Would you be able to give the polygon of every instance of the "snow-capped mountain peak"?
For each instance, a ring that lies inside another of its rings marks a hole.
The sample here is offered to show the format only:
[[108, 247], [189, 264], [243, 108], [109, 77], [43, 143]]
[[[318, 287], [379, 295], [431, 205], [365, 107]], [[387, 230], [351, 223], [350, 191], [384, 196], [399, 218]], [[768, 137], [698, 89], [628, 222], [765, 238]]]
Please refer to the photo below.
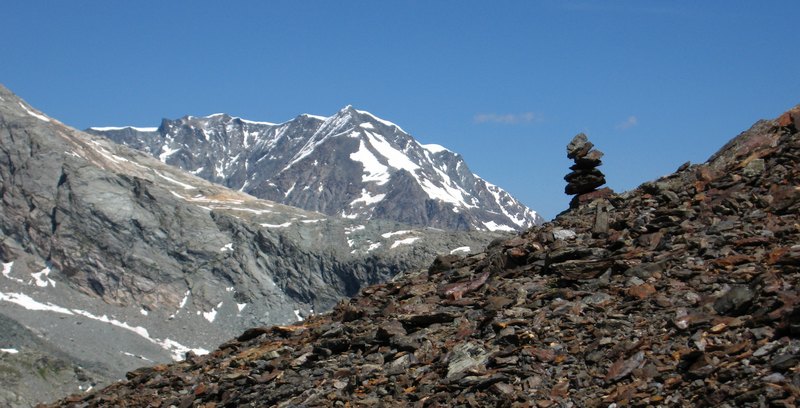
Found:
[[542, 221], [540, 217], [501, 189], [473, 174], [460, 155], [438, 144], [421, 144], [399, 126], [366, 111], [347, 105], [330, 117], [304, 114], [284, 123], [258, 122], [222, 114], [199, 117], [188, 116], [175, 120], [164, 120], [157, 130], [140, 131], [135, 128], [90, 128], [91, 132], [105, 135], [117, 141], [148, 152], [168, 164], [175, 165], [207, 179], [256, 196], [311, 210], [348, 218], [379, 218], [446, 229], [519, 230]]

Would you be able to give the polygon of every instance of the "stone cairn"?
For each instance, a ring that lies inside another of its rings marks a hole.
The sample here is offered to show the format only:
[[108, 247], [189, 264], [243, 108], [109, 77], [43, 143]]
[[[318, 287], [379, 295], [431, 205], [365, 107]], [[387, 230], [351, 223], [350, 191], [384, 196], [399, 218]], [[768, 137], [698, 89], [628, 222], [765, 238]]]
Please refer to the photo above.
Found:
[[593, 143], [589, 142], [587, 136], [583, 133], [578, 133], [567, 146], [567, 157], [574, 160], [575, 164], [570, 167], [572, 171], [563, 178], [568, 182], [564, 192], [569, 195], [577, 195], [571, 202], [571, 207], [575, 207], [582, 201], [581, 197], [591, 193], [596, 192], [598, 187], [602, 186], [606, 181], [603, 173], [596, 168], [602, 164], [601, 158], [605, 155], [600, 151], [594, 148]]

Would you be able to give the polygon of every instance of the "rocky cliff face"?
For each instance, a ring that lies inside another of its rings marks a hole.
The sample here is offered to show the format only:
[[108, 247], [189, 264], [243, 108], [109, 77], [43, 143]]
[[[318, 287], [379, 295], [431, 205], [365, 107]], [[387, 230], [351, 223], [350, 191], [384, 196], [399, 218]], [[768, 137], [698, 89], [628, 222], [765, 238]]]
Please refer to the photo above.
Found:
[[488, 247], [485, 252], [467, 256], [440, 256], [427, 270], [409, 271], [393, 281], [364, 288], [353, 300], [341, 302], [332, 313], [314, 317], [296, 325], [251, 329], [205, 356], [190, 356], [182, 362], [145, 368], [129, 373], [127, 380], [102, 391], [70, 397], [52, 406], [101, 406], [105, 404], [200, 406], [541, 406], [794, 406], [800, 396], [800, 270], [800, 192], [798, 188], [800, 149], [800, 106], [775, 121], [762, 121], [736, 138], [703, 165], [684, 165], [675, 174], [647, 183], [630, 192], [589, 201], [566, 212], [552, 222]]
[[395, 124], [349, 106], [330, 117], [303, 115], [282, 124], [255, 122], [220, 114], [203, 117], [188, 116], [177, 120], [163, 120], [159, 128], [89, 128], [88, 132], [104, 135], [118, 142], [152, 154], [163, 162], [183, 169], [213, 182], [269, 200], [333, 216], [357, 220], [388, 219], [412, 225], [457, 230], [515, 231], [543, 222], [537, 214], [520, 203], [506, 192], [472, 173], [460, 155], [437, 145], [422, 145]]
[[[468, 252], [496, 238], [498, 234], [445, 232], [378, 220], [366, 222], [331, 217], [258, 199], [211, 183], [164, 164], [146, 154], [70, 128], [43, 114], [0, 86], [0, 257], [3, 263], [0, 278], [0, 315], [10, 320], [9, 327], [22, 327], [48, 347], [17, 343], [11, 338], [0, 337], [0, 353], [0, 364], [17, 362], [16, 371], [37, 372], [27, 363], [46, 359], [62, 361], [63, 375], [53, 376], [52, 384], [58, 383], [70, 391], [88, 388], [141, 365], [181, 358], [187, 350], [200, 354], [246, 328], [256, 325], [289, 323], [329, 309], [341, 298], [355, 294], [364, 285], [385, 281], [399, 272], [427, 262], [437, 253]], [[16, 376], [0, 373], [1, 403], [24, 406], [49, 394], [38, 394]]]

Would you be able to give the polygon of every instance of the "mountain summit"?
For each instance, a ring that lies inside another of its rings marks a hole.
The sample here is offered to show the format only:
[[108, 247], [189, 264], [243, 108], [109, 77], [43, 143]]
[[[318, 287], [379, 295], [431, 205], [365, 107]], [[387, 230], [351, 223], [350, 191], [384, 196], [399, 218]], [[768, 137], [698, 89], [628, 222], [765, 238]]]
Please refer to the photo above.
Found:
[[165, 163], [179, 167], [208, 180], [262, 198], [330, 215], [353, 219], [388, 219], [413, 225], [458, 230], [510, 231], [523, 229], [543, 222], [542, 218], [503, 190], [472, 173], [460, 155], [436, 144], [423, 145], [395, 124], [348, 105], [329, 118], [304, 114], [284, 123], [255, 122], [224, 114], [216, 114], [203, 117], [186, 116], [176, 120], [163, 120], [159, 128], [89, 128], [88, 132], [104, 135], [120, 143], [148, 152]]

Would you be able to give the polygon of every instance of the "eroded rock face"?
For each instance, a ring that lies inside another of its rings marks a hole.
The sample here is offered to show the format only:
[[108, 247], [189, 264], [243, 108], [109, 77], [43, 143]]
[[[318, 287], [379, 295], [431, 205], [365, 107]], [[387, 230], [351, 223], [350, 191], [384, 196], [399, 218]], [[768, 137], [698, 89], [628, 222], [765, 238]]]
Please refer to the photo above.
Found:
[[[519, 407], [596, 406], [794, 406], [800, 396], [800, 269], [800, 194], [798, 187], [800, 144], [796, 118], [789, 121], [762, 121], [727, 145], [704, 164], [683, 166], [678, 173], [644, 184], [632, 192], [600, 198], [566, 212], [552, 222], [490, 245], [483, 254], [441, 256], [427, 270], [409, 271], [392, 282], [363, 288], [353, 300], [341, 302], [331, 314], [314, 317], [300, 324], [253, 330], [204, 357], [189, 355], [186, 361], [133, 371], [126, 381], [87, 395], [75, 395], [51, 406], [98, 406], [124, 403], [134, 406], [317, 406], [354, 405], [381, 406], [515, 406]], [[763, 160], [764, 171], [744, 172], [754, 160]]]

